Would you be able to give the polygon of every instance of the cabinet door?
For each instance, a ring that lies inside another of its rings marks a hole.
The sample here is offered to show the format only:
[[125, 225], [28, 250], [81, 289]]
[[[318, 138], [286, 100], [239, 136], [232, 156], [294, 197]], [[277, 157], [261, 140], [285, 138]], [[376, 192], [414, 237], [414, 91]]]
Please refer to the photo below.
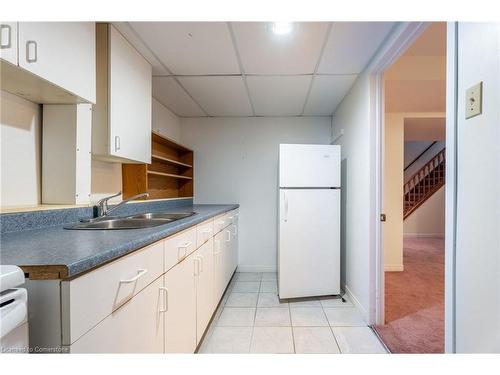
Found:
[[115, 156], [143, 163], [151, 163], [151, 131], [152, 93], [152, 67], [137, 51], [114, 27], [109, 25], [109, 99], [110, 153]]
[[19, 22], [18, 26], [19, 54], [19, 66], [91, 103], [96, 103], [96, 70], [95, 47], [95, 22]]
[[195, 268], [198, 263], [196, 259], [198, 252], [195, 252], [171, 269], [165, 275], [165, 285], [167, 297], [167, 304], [165, 316], [165, 353], [194, 353], [196, 346], [196, 300], [195, 277]]
[[227, 236], [225, 230], [216, 234], [214, 238], [214, 251], [213, 249], [214, 257], [214, 297], [215, 303], [218, 303], [227, 285], [226, 280], [226, 263], [225, 259], [226, 237]]
[[197, 317], [197, 344], [200, 341], [210, 320], [210, 319], [215, 308], [213, 287], [214, 283], [214, 271], [213, 248], [213, 239], [211, 238], [197, 252], [199, 261], [198, 265], [196, 281], [196, 295]]
[[12, 64], [17, 65], [18, 63], [17, 40], [17, 22], [0, 22], [0, 59], [7, 61]]
[[161, 311], [164, 307], [164, 295], [161, 289], [164, 279], [160, 277], [118, 309], [111, 314], [70, 346], [70, 352], [75, 353], [162, 353], [164, 342], [164, 320]]

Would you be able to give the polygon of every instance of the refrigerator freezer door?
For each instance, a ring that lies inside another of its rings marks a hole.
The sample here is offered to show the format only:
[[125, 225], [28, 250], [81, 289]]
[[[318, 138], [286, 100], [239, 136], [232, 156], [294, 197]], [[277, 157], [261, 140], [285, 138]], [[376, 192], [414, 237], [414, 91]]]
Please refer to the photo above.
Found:
[[341, 159], [340, 146], [336, 145], [312, 145], [290, 144], [280, 144], [279, 159], [279, 187], [340, 187], [340, 163]]
[[280, 298], [292, 298], [339, 294], [340, 290], [340, 189], [280, 189], [279, 242], [278, 277]]

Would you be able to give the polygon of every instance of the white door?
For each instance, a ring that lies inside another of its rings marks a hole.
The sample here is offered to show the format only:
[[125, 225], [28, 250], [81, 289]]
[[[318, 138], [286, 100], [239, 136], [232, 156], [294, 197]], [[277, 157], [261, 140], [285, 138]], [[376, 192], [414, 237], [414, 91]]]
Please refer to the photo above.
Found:
[[340, 290], [340, 189], [280, 189], [279, 242], [279, 292], [280, 298], [291, 298], [339, 294]]
[[217, 303], [220, 299], [225, 289], [226, 285], [226, 259], [225, 255], [226, 241], [227, 235], [225, 230], [224, 230], [216, 234], [214, 238], [214, 298]]
[[0, 59], [7, 61], [12, 64], [17, 65], [18, 63], [17, 38], [17, 22], [0, 22]]
[[340, 187], [340, 180], [341, 176], [340, 167], [340, 161], [341, 157], [340, 150], [340, 146], [334, 145], [312, 145], [290, 144], [280, 144], [279, 153], [279, 187]]
[[19, 54], [19, 66], [52, 83], [92, 103], [96, 103], [96, 69], [95, 46], [95, 22], [20, 22], [18, 26]]
[[200, 341], [210, 320], [210, 319], [215, 308], [213, 287], [214, 285], [214, 270], [213, 247], [213, 240], [211, 237], [197, 252], [198, 263], [197, 266], [196, 291], [197, 324], [197, 344]]
[[168, 271], [165, 275], [165, 284], [167, 299], [165, 317], [165, 353], [194, 353], [196, 346], [196, 294], [195, 277], [196, 263], [195, 259], [197, 251]]
[[109, 29], [110, 34], [109, 71], [109, 93], [110, 151], [112, 155], [143, 163], [151, 163], [151, 137], [152, 87], [152, 67], [126, 39], [111, 25]]
[[160, 277], [122, 306], [111, 314], [70, 346], [70, 353], [163, 353], [164, 339], [164, 321], [162, 312], [164, 300], [161, 289], [164, 279]]

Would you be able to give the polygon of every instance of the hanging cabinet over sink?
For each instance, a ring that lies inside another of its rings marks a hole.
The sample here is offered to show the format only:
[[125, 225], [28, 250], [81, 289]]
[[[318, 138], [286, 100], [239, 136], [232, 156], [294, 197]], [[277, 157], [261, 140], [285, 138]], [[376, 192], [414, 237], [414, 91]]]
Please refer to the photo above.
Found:
[[99, 22], [96, 26], [96, 58], [97, 80], [97, 102], [93, 109], [92, 130], [92, 153], [94, 158], [112, 162], [141, 163], [151, 163], [152, 81], [152, 67], [146, 60], [120, 33], [113, 25]]

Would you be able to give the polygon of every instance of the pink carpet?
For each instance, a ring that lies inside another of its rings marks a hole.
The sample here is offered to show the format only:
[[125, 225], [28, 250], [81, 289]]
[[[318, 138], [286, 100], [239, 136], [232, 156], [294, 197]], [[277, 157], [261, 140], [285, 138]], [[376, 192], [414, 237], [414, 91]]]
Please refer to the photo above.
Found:
[[404, 239], [404, 272], [385, 272], [385, 325], [374, 327], [391, 352], [396, 353], [444, 353], [444, 240], [435, 238]]

